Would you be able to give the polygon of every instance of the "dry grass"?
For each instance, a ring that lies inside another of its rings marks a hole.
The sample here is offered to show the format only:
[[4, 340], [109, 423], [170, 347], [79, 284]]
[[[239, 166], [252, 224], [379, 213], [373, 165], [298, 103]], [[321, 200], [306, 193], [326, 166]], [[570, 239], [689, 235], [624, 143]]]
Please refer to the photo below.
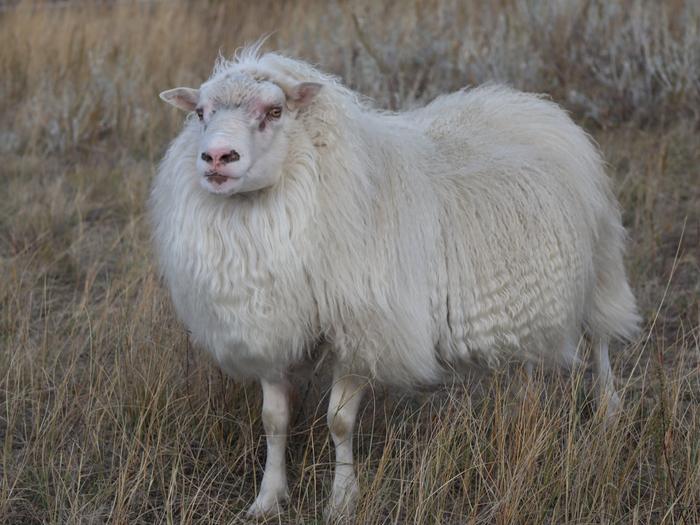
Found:
[[[627, 409], [618, 424], [606, 429], [585, 394], [587, 377], [540, 377], [520, 404], [508, 376], [495, 375], [470, 396], [460, 384], [438, 393], [399, 397], [376, 391], [365, 406], [356, 444], [362, 490], [358, 523], [700, 523], [700, 143], [700, 5], [694, 1], [449, 1], [391, 2], [385, 5], [337, 3], [210, 2], [8, 4], [0, 12], [0, 447], [0, 523], [73, 523], [236, 522], [253, 497], [264, 459], [257, 387], [231, 384], [195, 349], [190, 349], [154, 271], [143, 208], [155, 164], [183, 117], [157, 100], [158, 91], [177, 85], [195, 85], [205, 78], [219, 49], [226, 55], [245, 41], [274, 30], [267, 47], [285, 49], [342, 76], [347, 83], [388, 107], [406, 107], [466, 84], [502, 79], [518, 87], [551, 93], [597, 138], [610, 164], [631, 236], [628, 259], [632, 281], [647, 323], [641, 340], [613, 355]], [[324, 423], [325, 383], [308, 395], [290, 441], [292, 499], [280, 522], [317, 522], [329, 488], [331, 455]]]

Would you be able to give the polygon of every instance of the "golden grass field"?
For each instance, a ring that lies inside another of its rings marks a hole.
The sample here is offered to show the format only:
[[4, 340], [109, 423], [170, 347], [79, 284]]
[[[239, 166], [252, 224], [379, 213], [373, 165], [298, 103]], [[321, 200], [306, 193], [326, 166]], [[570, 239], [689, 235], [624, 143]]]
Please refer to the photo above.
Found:
[[[157, 163], [184, 116], [157, 99], [160, 90], [205, 81], [215, 58], [270, 32], [264, 49], [280, 49], [319, 65], [386, 108], [399, 109], [426, 102], [439, 93], [489, 81], [505, 81], [521, 89], [548, 93], [594, 136], [605, 154], [630, 234], [627, 265], [644, 320], [643, 332], [634, 344], [614, 347], [612, 357], [626, 409], [618, 422], [607, 427], [587, 394], [588, 375], [580, 369], [570, 376], [539, 373], [524, 397], [517, 396], [520, 378], [497, 373], [473, 385], [454, 385], [436, 392], [413, 394], [376, 389], [365, 402], [355, 444], [362, 490], [356, 523], [551, 523], [700, 523], [700, 46], [700, 4], [695, 0], [542, 0], [372, 2], [172, 1], [9, 3], [0, 4], [0, 523], [240, 523], [260, 481], [265, 452], [257, 384], [237, 385], [226, 379], [199, 349], [190, 347], [154, 268], [145, 203]], [[328, 384], [321, 373], [309, 388], [294, 423], [289, 448], [291, 499], [284, 512], [269, 523], [319, 523], [330, 486], [332, 454], [324, 419]]]

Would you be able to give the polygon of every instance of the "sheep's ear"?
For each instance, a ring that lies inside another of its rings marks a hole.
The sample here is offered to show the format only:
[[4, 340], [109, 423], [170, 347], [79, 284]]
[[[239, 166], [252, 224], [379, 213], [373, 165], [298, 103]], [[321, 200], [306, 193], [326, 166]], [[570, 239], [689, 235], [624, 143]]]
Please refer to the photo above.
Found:
[[159, 96], [164, 101], [180, 109], [187, 111], [192, 111], [196, 108], [199, 98], [199, 90], [185, 87], [180, 87], [161, 92]]
[[308, 106], [319, 92], [322, 87], [322, 84], [313, 82], [301, 82], [291, 87], [287, 93], [288, 103], [291, 109], [299, 109]]

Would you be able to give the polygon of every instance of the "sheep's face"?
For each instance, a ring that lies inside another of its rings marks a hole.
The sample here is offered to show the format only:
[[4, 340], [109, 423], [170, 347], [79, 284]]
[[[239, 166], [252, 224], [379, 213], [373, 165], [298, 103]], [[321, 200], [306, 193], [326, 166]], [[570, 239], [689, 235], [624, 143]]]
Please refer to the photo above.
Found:
[[201, 187], [212, 193], [225, 196], [258, 190], [275, 185], [280, 179], [287, 156], [289, 134], [299, 109], [309, 104], [320, 88], [320, 84], [304, 82], [284, 87], [267, 80], [259, 80], [243, 73], [230, 73], [224, 76], [210, 80], [197, 89], [177, 88], [161, 93], [161, 98], [181, 109], [195, 112], [199, 120], [200, 134], [196, 162], [197, 173]]

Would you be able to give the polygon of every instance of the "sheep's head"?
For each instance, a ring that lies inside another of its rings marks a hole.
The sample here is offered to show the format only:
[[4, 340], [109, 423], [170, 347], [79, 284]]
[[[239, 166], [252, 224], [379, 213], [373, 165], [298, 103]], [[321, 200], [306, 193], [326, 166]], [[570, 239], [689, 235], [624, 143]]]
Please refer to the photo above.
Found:
[[242, 73], [231, 73], [213, 78], [197, 89], [180, 87], [163, 92], [159, 96], [167, 102], [186, 111], [194, 111], [199, 118], [201, 131], [196, 163], [201, 186], [209, 192], [225, 196], [262, 189], [277, 184], [287, 157], [288, 138], [298, 111], [309, 104], [321, 88], [321, 84], [308, 82], [284, 84], [261, 79]]

